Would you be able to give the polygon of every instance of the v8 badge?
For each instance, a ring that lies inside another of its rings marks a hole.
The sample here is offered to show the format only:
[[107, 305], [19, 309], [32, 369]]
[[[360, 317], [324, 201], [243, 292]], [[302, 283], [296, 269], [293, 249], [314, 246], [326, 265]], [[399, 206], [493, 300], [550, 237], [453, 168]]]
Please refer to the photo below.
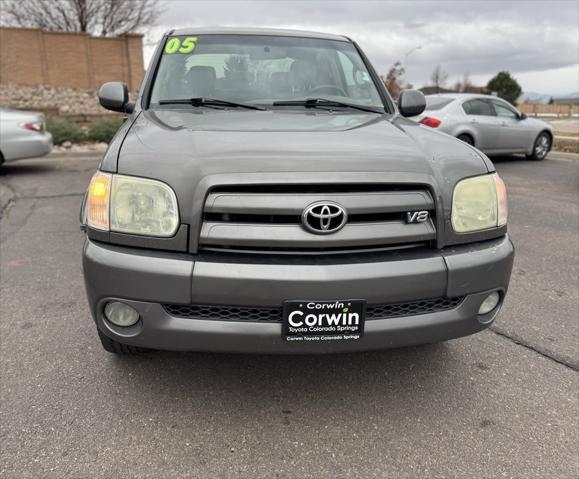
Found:
[[406, 222], [409, 223], [419, 223], [427, 221], [429, 217], [429, 215], [428, 211], [416, 211], [412, 212], [407, 212], [406, 215]]

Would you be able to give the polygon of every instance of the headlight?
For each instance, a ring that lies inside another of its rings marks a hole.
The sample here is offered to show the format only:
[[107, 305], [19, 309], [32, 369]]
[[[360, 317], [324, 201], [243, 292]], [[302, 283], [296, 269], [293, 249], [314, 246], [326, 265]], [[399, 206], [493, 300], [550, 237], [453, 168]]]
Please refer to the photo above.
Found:
[[164, 237], [173, 236], [177, 230], [179, 221], [177, 202], [174, 192], [170, 187], [161, 182], [142, 178], [114, 175], [112, 181], [112, 186], [110, 208], [110, 227], [111, 231], [142, 235]]
[[179, 219], [177, 202], [175, 194], [169, 186], [161, 182], [149, 179], [97, 172], [92, 178], [89, 188], [87, 203], [87, 217], [89, 226], [96, 229], [117, 232], [147, 236], [164, 237], [173, 236], [179, 227]]
[[507, 221], [507, 207], [506, 190], [503, 180], [496, 174], [489, 174], [465, 179], [457, 183], [454, 190], [451, 217], [453, 229], [458, 233], [463, 233], [477, 231], [505, 225]]

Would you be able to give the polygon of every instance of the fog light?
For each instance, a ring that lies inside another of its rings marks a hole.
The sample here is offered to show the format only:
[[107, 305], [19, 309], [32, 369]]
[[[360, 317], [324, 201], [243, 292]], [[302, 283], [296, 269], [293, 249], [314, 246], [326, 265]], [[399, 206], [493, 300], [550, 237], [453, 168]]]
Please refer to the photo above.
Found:
[[139, 315], [137, 311], [129, 305], [119, 302], [110, 302], [106, 304], [104, 311], [106, 318], [112, 323], [117, 326], [126, 327], [134, 325], [139, 319]]
[[490, 312], [495, 309], [499, 302], [500, 298], [499, 293], [495, 291], [488, 295], [482, 303], [479, 309], [478, 314], [480, 315], [484, 315]]

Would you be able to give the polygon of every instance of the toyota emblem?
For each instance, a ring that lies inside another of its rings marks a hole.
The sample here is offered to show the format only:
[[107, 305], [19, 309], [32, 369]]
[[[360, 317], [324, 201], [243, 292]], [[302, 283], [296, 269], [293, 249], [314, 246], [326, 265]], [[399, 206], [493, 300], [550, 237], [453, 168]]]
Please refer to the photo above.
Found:
[[308, 206], [302, 213], [302, 223], [305, 229], [312, 233], [319, 234], [328, 234], [337, 232], [344, 227], [347, 221], [347, 212], [341, 205], [331, 202], [317, 202]]

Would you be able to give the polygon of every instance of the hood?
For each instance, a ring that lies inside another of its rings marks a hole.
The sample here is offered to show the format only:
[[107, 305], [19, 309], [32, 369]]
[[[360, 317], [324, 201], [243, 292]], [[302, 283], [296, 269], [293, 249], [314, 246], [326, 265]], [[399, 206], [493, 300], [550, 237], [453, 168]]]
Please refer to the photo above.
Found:
[[[402, 131], [378, 115], [363, 113], [336, 114], [320, 111], [268, 111], [178, 110], [168, 111], [145, 111], [135, 123], [125, 142], [131, 151], [140, 149], [166, 156], [177, 155], [189, 171], [196, 170], [196, 174], [201, 176], [224, 173], [339, 171], [406, 171], [430, 173], [428, 162], [423, 153], [417, 150], [416, 144]], [[123, 154], [119, 169], [131, 168]], [[391, 156], [389, 162], [384, 161], [385, 155]]]
[[[101, 165], [102, 170], [158, 179], [168, 183], [175, 190], [181, 205], [190, 205], [196, 201], [202, 201], [208, 189], [215, 185], [271, 182], [276, 183], [379, 182], [429, 184], [443, 196], [448, 196], [442, 191], [454, 187], [455, 182], [463, 177], [486, 173], [492, 166], [480, 153], [455, 139], [400, 117], [394, 121], [388, 116], [362, 112], [330, 112], [323, 110], [277, 110], [271, 111], [191, 109], [142, 110], [116, 137]], [[190, 207], [185, 206], [181, 219], [186, 221]]]
[[456, 160], [473, 162], [480, 170], [481, 158], [460, 142], [451, 141], [409, 121], [391, 122], [386, 116], [369, 113], [332, 113], [320, 110], [302, 111], [239, 111], [199, 109], [144, 111], [136, 119], [125, 138], [118, 164], [118, 173], [141, 174], [145, 162], [153, 162], [151, 169], [175, 168], [186, 174], [206, 175], [235, 172], [240, 173], [266, 172], [351, 171], [400, 172], [434, 174], [432, 159], [444, 162]]

